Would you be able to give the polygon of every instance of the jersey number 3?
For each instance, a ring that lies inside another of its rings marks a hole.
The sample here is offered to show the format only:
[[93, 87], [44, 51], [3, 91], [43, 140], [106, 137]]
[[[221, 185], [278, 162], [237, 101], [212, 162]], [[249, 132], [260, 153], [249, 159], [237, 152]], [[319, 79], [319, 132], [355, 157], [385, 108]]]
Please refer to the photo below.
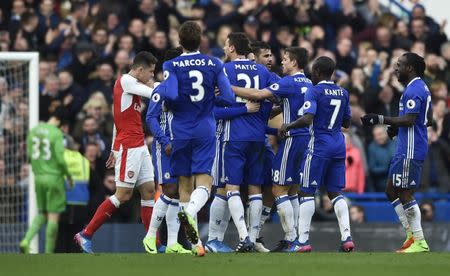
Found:
[[[34, 160], [38, 159], [41, 155], [42, 153], [42, 159], [46, 160], [50, 160], [52, 153], [51, 155], [50, 143], [48, 139], [44, 138], [45, 139], [40, 139], [37, 137], [32, 137], [32, 150], [33, 148], [32, 155], [32, 159]], [[42, 148], [42, 152], [41, 154], [41, 150]]]
[[190, 95], [190, 98], [192, 102], [197, 102], [201, 101], [204, 97], [205, 93], [204, 87], [202, 86], [204, 78], [201, 72], [197, 70], [192, 70], [190, 71], [189, 72], [189, 78], [195, 78], [195, 80], [192, 84], [192, 88], [194, 91], [194, 89], [198, 91], [197, 95]]

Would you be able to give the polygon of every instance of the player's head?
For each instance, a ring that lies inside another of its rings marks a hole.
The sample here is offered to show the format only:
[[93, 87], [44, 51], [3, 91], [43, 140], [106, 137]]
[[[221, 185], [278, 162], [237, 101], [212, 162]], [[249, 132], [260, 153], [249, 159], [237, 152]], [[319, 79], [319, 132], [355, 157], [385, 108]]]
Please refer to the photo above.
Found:
[[179, 33], [180, 44], [183, 48], [184, 49], [189, 52], [194, 52], [198, 50], [199, 49], [201, 40], [202, 32], [200, 25], [194, 21], [186, 21], [180, 26]]
[[423, 77], [426, 66], [423, 58], [415, 53], [408, 52], [399, 57], [395, 68], [395, 72], [398, 78], [399, 82], [403, 84], [407, 84], [411, 80], [416, 77]]
[[316, 84], [324, 80], [329, 80], [331, 79], [335, 69], [336, 64], [335, 63], [331, 58], [325, 56], [321, 56], [315, 60], [312, 66], [311, 81], [312, 79], [313, 84]]
[[225, 43], [224, 50], [227, 59], [233, 60], [235, 59], [239, 56], [247, 56], [251, 51], [250, 46], [250, 42], [248, 38], [245, 33], [239, 32], [235, 32], [229, 34], [227, 39]]
[[283, 72], [285, 74], [291, 74], [304, 69], [307, 64], [308, 60], [308, 52], [305, 48], [297, 47], [290, 47], [286, 48], [282, 58]]
[[270, 45], [268, 43], [260, 41], [257, 41], [250, 44], [251, 49], [255, 56], [256, 62], [265, 66], [270, 70], [272, 66], [273, 59], [273, 55], [271, 51]]
[[155, 68], [157, 61], [156, 57], [154, 56], [149, 52], [145, 51], [140, 51], [135, 57], [131, 66], [132, 75], [142, 83], [146, 83], [153, 77]]
[[164, 57], [164, 61], [168, 61], [175, 58], [179, 56], [183, 53], [183, 49], [180, 45], [180, 47], [174, 48], [167, 50]]
[[62, 107], [58, 107], [51, 113], [49, 118], [48, 123], [57, 126], [55, 127], [59, 127], [63, 122], [67, 121], [66, 118], [67, 118], [67, 114], [64, 108]]

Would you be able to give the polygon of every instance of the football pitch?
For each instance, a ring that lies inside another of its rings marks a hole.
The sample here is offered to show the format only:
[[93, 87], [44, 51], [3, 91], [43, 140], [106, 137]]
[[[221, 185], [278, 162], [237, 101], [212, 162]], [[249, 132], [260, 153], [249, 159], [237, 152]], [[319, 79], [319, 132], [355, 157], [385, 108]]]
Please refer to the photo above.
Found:
[[209, 254], [202, 258], [190, 256], [173, 255], [119, 254], [96, 254], [92, 255], [72, 254], [51, 254], [29, 255], [8, 254], [0, 255], [0, 275], [29, 276], [62, 276], [137, 275], [166, 275], [175, 276], [206, 275], [204, 276], [230, 275], [234, 276], [241, 275], [270, 275], [274, 276], [283, 275], [356, 275], [360, 276], [375, 275], [379, 276], [392, 275], [424, 276], [449, 275], [450, 267], [450, 253], [432, 253], [403, 255], [392, 253], [321, 253], [299, 254], [272, 254]]

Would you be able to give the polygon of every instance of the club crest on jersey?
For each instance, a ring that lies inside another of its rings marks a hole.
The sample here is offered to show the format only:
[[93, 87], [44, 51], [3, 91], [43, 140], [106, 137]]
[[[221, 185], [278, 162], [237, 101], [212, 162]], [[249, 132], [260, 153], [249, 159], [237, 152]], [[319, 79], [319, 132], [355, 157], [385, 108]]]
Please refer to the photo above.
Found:
[[158, 93], [154, 93], [152, 96], [152, 101], [155, 102], [159, 102], [160, 98], [160, 95]]
[[169, 179], [170, 177], [170, 173], [166, 172], [164, 175], [165, 180], [166, 179]]
[[412, 109], [414, 108], [416, 104], [414, 100], [411, 99], [407, 101], [406, 105], [408, 109]]
[[133, 178], [135, 174], [134, 171], [128, 171], [127, 175], [129, 179], [130, 178]]

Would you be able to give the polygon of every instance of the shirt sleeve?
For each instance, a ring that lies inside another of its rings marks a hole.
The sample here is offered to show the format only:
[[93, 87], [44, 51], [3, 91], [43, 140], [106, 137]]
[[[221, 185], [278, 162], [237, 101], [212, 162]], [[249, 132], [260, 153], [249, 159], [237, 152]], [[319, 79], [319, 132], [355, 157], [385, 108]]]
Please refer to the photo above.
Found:
[[214, 106], [214, 114], [216, 119], [221, 119], [225, 120], [232, 119], [239, 116], [247, 113], [247, 109], [246, 106], [230, 107], [220, 107], [216, 106], [215, 108]]
[[58, 130], [59, 131], [55, 132], [55, 137], [53, 143], [54, 143], [54, 147], [55, 157], [56, 161], [60, 167], [63, 174], [63, 175], [68, 176], [70, 175], [68, 169], [67, 165], [64, 158], [64, 151], [63, 136], [62, 132]]
[[172, 65], [170, 61], [168, 61], [163, 64], [163, 71], [165, 87], [165, 91], [164, 96], [165, 98], [173, 101], [174, 100], [178, 97], [178, 80]]
[[405, 114], [415, 114], [419, 113], [421, 108], [422, 102], [423, 101], [421, 97], [420, 97], [416, 87], [412, 86], [404, 92], [403, 97], [404, 97], [403, 102], [404, 100], [404, 108]]
[[165, 147], [170, 141], [169, 137], [166, 136], [164, 132], [160, 127], [159, 118], [162, 113], [162, 102], [161, 97], [159, 93], [159, 89], [156, 89], [149, 103], [149, 108], [148, 106], [146, 117], [146, 122], [148, 127], [156, 140]]
[[136, 79], [128, 75], [124, 75], [120, 80], [122, 88], [125, 94], [126, 93], [136, 95], [148, 98], [150, 98], [152, 94], [153, 90], [153, 88], [151, 88], [144, 84], [140, 82]]
[[304, 101], [303, 110], [304, 114], [311, 114], [315, 115], [317, 110], [318, 93], [317, 93], [315, 88], [311, 88], [307, 90], [305, 94]]
[[[217, 74], [217, 85], [220, 91], [220, 93], [218, 97], [217, 98], [222, 102], [230, 105], [234, 103], [235, 101], [235, 95], [232, 90], [230, 82], [225, 72], [225, 68], [223, 67], [221, 63], [219, 64], [221, 65], [216, 65], [221, 68], [220, 69]], [[221, 61], [216, 61], [219, 62]]]
[[290, 82], [288, 78], [282, 78], [282, 79], [266, 88], [268, 90], [275, 96], [279, 98], [283, 98], [287, 97], [291, 92], [292, 94], [292, 88], [290, 84]]
[[351, 119], [351, 107], [350, 109], [349, 95], [347, 91], [347, 99], [345, 111], [344, 115], [344, 119], [349, 120], [347, 119]]

